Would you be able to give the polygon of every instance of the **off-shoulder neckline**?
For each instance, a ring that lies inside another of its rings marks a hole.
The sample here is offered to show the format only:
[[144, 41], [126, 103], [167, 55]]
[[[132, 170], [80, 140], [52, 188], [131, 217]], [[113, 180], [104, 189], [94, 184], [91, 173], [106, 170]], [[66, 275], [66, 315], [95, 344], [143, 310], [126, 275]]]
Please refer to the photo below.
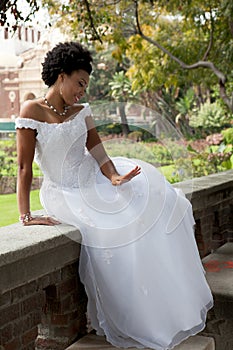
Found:
[[50, 125], [60, 125], [67, 124], [71, 122], [76, 119], [77, 116], [88, 107], [89, 107], [89, 105], [88, 103], [87, 103], [80, 104], [84, 107], [81, 110], [73, 114], [62, 122], [50, 123], [45, 121], [41, 121], [31, 118], [25, 118], [17, 117], [15, 121], [18, 120], [23, 120], [27, 121], [28, 120], [36, 123]]

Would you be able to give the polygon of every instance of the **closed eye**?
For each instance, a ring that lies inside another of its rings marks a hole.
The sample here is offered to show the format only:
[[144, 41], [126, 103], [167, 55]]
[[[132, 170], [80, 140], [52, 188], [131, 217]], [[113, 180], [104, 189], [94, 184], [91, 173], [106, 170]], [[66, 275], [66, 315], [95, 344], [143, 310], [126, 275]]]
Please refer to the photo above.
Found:
[[79, 84], [83, 89], [84, 87], [84, 91], [86, 94], [87, 88], [84, 86], [87, 85], [81, 82], [79, 82]]

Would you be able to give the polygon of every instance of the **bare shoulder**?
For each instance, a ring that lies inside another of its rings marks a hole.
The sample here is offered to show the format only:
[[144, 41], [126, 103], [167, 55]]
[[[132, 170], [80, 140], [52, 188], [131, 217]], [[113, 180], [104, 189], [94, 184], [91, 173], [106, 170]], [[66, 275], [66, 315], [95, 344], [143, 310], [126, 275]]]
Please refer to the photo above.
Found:
[[26, 118], [33, 119], [39, 121], [44, 121], [44, 110], [41, 105], [42, 100], [41, 99], [37, 99], [35, 100], [29, 100], [24, 102], [21, 107], [20, 112], [20, 117], [22, 118]]

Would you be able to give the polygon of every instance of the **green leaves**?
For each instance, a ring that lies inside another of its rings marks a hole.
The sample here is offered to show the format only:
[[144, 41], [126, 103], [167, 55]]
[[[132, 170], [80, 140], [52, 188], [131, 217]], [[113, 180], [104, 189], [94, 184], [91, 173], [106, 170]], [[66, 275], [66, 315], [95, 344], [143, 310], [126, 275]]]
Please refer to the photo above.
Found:
[[131, 99], [135, 96], [134, 95], [131, 89], [131, 84], [129, 78], [125, 75], [124, 71], [120, 71], [115, 73], [112, 80], [109, 84], [110, 88], [110, 95], [115, 100], [119, 102], [125, 102], [130, 99]]
[[196, 128], [200, 127], [202, 129], [214, 132], [219, 130], [224, 125], [226, 125], [226, 120], [225, 113], [221, 107], [217, 102], [211, 103], [207, 101], [205, 104], [201, 105], [200, 110], [197, 111], [197, 115], [193, 115], [190, 119], [190, 125]]

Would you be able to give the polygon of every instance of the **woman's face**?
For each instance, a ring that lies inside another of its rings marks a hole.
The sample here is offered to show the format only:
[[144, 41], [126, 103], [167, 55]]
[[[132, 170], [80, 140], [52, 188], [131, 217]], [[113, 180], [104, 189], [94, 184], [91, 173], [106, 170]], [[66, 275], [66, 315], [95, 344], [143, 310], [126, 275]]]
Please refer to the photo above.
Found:
[[89, 75], [86, 71], [82, 70], [77, 70], [79, 71], [74, 71], [69, 75], [65, 74], [62, 76], [63, 78], [60, 89], [62, 96], [66, 105], [73, 105], [74, 103], [78, 103], [78, 102], [84, 95], [88, 86], [89, 80]]

